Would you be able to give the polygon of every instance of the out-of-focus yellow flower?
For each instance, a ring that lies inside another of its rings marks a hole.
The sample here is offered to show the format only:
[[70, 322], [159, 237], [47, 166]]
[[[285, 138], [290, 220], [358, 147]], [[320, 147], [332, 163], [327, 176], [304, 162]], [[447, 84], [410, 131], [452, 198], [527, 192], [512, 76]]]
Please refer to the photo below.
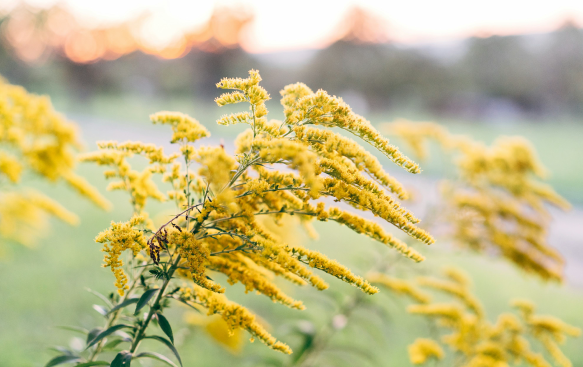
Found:
[[546, 238], [548, 231], [548, 212], [546, 207], [548, 203], [563, 209], [569, 208], [568, 202], [542, 181], [546, 176], [546, 170], [538, 159], [532, 145], [522, 137], [504, 137], [497, 139], [490, 147], [466, 137], [451, 134], [443, 127], [433, 123], [414, 123], [399, 119], [393, 123], [383, 125], [386, 131], [401, 138], [421, 157], [426, 154], [426, 143], [430, 140], [434, 140], [447, 151], [453, 151], [459, 178], [445, 186], [444, 193], [448, 200], [450, 216], [446, 215], [453, 228], [455, 241], [461, 246], [468, 247], [476, 251], [488, 251], [493, 250], [520, 268], [545, 280], [562, 280], [564, 261], [558, 252], [547, 244]]
[[[452, 303], [434, 303], [408, 306], [408, 312], [426, 317], [435, 322], [436, 329], [440, 331], [441, 339], [451, 350], [460, 356], [459, 361], [464, 367], [493, 366], [508, 366], [523, 362], [539, 367], [551, 367], [542, 354], [535, 353], [531, 348], [528, 338], [537, 339], [558, 364], [563, 367], [573, 366], [568, 358], [562, 353], [557, 343], [563, 342], [567, 336], [580, 336], [581, 330], [551, 316], [533, 314], [536, 308], [532, 302], [525, 300], [516, 300], [511, 303], [520, 311], [520, 317], [510, 313], [502, 313], [493, 325], [486, 317], [480, 302], [469, 291], [469, 281], [466, 275], [456, 269], [448, 268], [445, 273], [453, 282], [438, 279], [421, 278], [418, 283], [455, 298]], [[417, 341], [410, 347], [411, 361], [421, 364], [427, 362], [416, 347]]]
[[429, 359], [435, 359], [439, 360], [444, 358], [444, 353], [442, 349], [437, 342], [430, 339], [417, 338], [415, 342], [408, 347], [409, 356], [412, 364], [422, 364], [426, 363]]
[[68, 224], [75, 225], [79, 222], [76, 215], [70, 212], [54, 200], [36, 191], [30, 189], [20, 192], [11, 192], [0, 194], [0, 239], [5, 239], [14, 241], [27, 246], [33, 246], [37, 241], [48, 229], [48, 215], [53, 216]]
[[425, 304], [429, 303], [431, 299], [429, 295], [419, 290], [412, 282], [401, 279], [396, 278], [380, 273], [375, 272], [367, 274], [367, 279], [372, 283], [386, 288], [397, 294], [401, 295], [405, 295], [409, 297], [415, 301], [419, 303]]
[[110, 204], [101, 194], [86, 181], [74, 173], [77, 159], [76, 155], [81, 146], [75, 125], [68, 121], [54, 110], [48, 97], [29, 94], [24, 88], [10, 84], [0, 77], [0, 183], [4, 184], [0, 198], [0, 206], [4, 208], [0, 220], [0, 236], [22, 244], [31, 245], [42, 236], [42, 232], [48, 228], [46, 216], [41, 213], [52, 215], [69, 223], [77, 223], [76, 217], [56, 202], [32, 190], [22, 189], [16, 185], [21, 183], [21, 178], [24, 173], [31, 173], [51, 182], [63, 180], [83, 196], [89, 199], [102, 208], [109, 208]]
[[243, 333], [241, 329], [230, 330], [228, 325], [221, 316], [217, 315], [209, 316], [203, 316], [197, 313], [191, 312], [185, 314], [185, 321], [189, 324], [199, 326], [216, 342], [230, 352], [234, 354], [240, 353], [243, 347], [244, 340], [243, 337]]

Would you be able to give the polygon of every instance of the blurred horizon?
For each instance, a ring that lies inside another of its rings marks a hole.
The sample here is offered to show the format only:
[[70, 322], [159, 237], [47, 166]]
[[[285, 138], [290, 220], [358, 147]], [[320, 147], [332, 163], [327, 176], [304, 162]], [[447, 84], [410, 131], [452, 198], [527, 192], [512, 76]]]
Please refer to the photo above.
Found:
[[[204, 5], [198, 12], [198, 26], [178, 33], [170, 43], [162, 42], [168, 34], [156, 40], [157, 28], [164, 29], [169, 21], [152, 18], [154, 12], [131, 13], [120, 11], [117, 22], [91, 22], [75, 14], [73, 5], [89, 2], [39, 0], [32, 2], [10, 1], [3, 4], [4, 13], [0, 13], [0, 73], [13, 83], [22, 85], [32, 92], [45, 94], [68, 101], [75, 106], [92, 104], [98, 96], [136, 96], [142, 100], [185, 98], [195, 101], [211, 100], [219, 94], [214, 85], [224, 76], [245, 76], [250, 69], [260, 69], [273, 99], [284, 85], [304, 80], [313, 90], [321, 88], [342, 97], [360, 114], [390, 112], [412, 119], [434, 118], [509, 123], [516, 121], [576, 121], [583, 113], [583, 32], [576, 22], [580, 12], [583, 19], [583, 6], [573, 7], [582, 11], [563, 14], [568, 4], [560, 1], [540, 25], [538, 33], [508, 35], [472, 36], [464, 39], [408, 44], [397, 42], [390, 22], [382, 11], [376, 11], [365, 1], [361, 8], [350, 1], [341, 2], [326, 19], [332, 32], [317, 34], [318, 27], [313, 28], [313, 41], [321, 48], [297, 49], [291, 41], [281, 41], [290, 48], [268, 53], [250, 53], [247, 47], [249, 31], [262, 15], [250, 5], [258, 2], [216, 2]], [[294, 10], [288, 14], [272, 13], [275, 24], [268, 29], [277, 36], [279, 30], [312, 29], [312, 25], [286, 25], [286, 19], [293, 19]], [[543, 33], [544, 25], [557, 17], [556, 27]], [[162, 3], [150, 1], [143, 4], [151, 6]], [[104, 2], [104, 10], [114, 6]]]
[[[458, 41], [470, 37], [502, 36], [552, 32], [567, 22], [579, 26], [583, 25], [583, 4], [576, 1], [563, 0], [534, 3], [521, 0], [510, 2], [499, 0], [490, 1], [487, 6], [479, 6], [458, 0], [445, 0], [438, 4], [386, 3], [370, 0], [338, 0], [333, 3], [299, 0], [281, 12], [280, 4], [261, 0], [210, 0], [203, 3], [185, 3], [174, 0], [162, 2], [154, 0], [117, 2], [109, 0], [90, 2], [79, 0], [3, 0], [0, 4], [0, 13], [21, 15], [18, 10], [26, 9], [33, 13], [48, 11], [48, 28], [61, 36], [68, 36], [77, 31], [70, 24], [64, 25], [65, 21], [77, 23], [78, 28], [86, 31], [107, 30], [126, 28], [129, 34], [117, 33], [118, 37], [133, 37], [142, 49], [166, 57], [179, 55], [164, 55], [163, 49], [177, 48], [195, 33], [199, 41], [209, 34], [208, 24], [221, 15], [223, 9], [240, 19], [238, 39], [223, 39], [224, 43], [231, 45], [237, 43], [248, 53], [266, 53], [282, 51], [326, 48], [339, 39], [343, 38], [357, 12], [364, 12], [370, 15], [363, 39], [372, 43], [392, 42], [407, 44], [420, 44]], [[288, 20], [296, 20], [294, 26], [282, 27]]]

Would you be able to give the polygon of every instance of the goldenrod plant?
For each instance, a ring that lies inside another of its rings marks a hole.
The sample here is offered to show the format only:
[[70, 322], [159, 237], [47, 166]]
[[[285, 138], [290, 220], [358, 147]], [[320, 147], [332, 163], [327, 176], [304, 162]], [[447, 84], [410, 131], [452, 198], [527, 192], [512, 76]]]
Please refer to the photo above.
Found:
[[[87, 366], [111, 362], [112, 366], [127, 366], [133, 359], [152, 358], [174, 365], [169, 358], [159, 354], [139, 351], [142, 340], [154, 339], [168, 346], [180, 364], [178, 352], [174, 346], [172, 329], [163, 312], [174, 301], [221, 316], [231, 332], [242, 329], [274, 350], [289, 354], [292, 349], [267, 332], [251, 311], [227, 298], [225, 286], [213, 280], [212, 272], [224, 274], [230, 284], [242, 283], [247, 291], [254, 291], [293, 309], [304, 310], [303, 303], [285, 294], [271, 279], [274, 274], [298, 285], [310, 285], [320, 290], [328, 289], [328, 283], [315, 272], [320, 271], [353, 285], [369, 296], [378, 292], [368, 281], [321, 253], [282, 241], [269, 227], [282, 223], [285, 216], [296, 216], [307, 225], [313, 220], [336, 222], [382, 243], [415, 262], [423, 261], [423, 255], [383, 229], [381, 225], [358, 214], [368, 212], [394, 226], [421, 243], [432, 244], [435, 240], [417, 224], [421, 222], [392, 196], [404, 198], [407, 194], [403, 187], [383, 169], [378, 159], [357, 142], [338, 133], [343, 130], [373, 147], [407, 172], [420, 173], [418, 165], [402, 154], [366, 120], [353, 112], [342, 100], [321, 90], [314, 92], [302, 83], [287, 86], [281, 91], [285, 121], [268, 120], [265, 103], [271, 97], [259, 84], [261, 77], [257, 71], [251, 70], [248, 78], [223, 79], [217, 84], [218, 88], [233, 90], [215, 99], [219, 106], [237, 103], [249, 103], [249, 111], [224, 116], [217, 121], [222, 125], [245, 123], [251, 127], [236, 138], [236, 155], [229, 154], [222, 145], [195, 147], [193, 143], [210, 135], [207, 129], [193, 118], [178, 112], [160, 112], [151, 116], [152, 123], [169, 125], [173, 132], [170, 142], [179, 146], [179, 153], [166, 155], [160, 147], [139, 142], [100, 142], [98, 151], [84, 155], [81, 159], [108, 167], [105, 176], [114, 180], [108, 189], [128, 191], [134, 214], [128, 222], [114, 223], [96, 237], [96, 242], [103, 244], [104, 263], [113, 273], [118, 294], [108, 298], [103, 313], [107, 319], [103, 328], [96, 328], [88, 334], [86, 350], [80, 354], [69, 353], [55, 357], [49, 365], [65, 360]], [[146, 202], [150, 199], [173, 200], [177, 206], [177, 213], [160, 226], [155, 226], [146, 210]], [[148, 159], [149, 164], [142, 172], [133, 170], [127, 158], [139, 154]], [[165, 195], [151, 178], [158, 173], [171, 189]], [[100, 360], [102, 352], [123, 347], [111, 361]], [[148, 331], [154, 320], [167, 336], [153, 335]], [[331, 202], [342, 202], [344, 207], [330, 206]], [[145, 306], [149, 309], [145, 316], [140, 312]]]
[[[434, 302], [414, 304], [407, 308], [408, 312], [428, 318], [435, 324], [436, 335], [429, 339], [417, 339], [409, 348], [411, 362], [417, 366], [432, 360], [442, 360], [445, 356], [441, 344], [446, 345], [456, 357], [450, 358], [451, 365], [470, 367], [482, 367], [490, 366], [503, 367], [521, 363], [536, 367], [550, 367], [554, 365], [565, 367], [572, 367], [571, 363], [559, 348], [558, 343], [563, 343], [568, 336], [575, 337], [581, 335], [581, 330], [564, 322], [553, 316], [535, 314], [535, 307], [530, 301], [521, 299], [513, 300], [512, 304], [519, 313], [504, 313], [499, 315], [494, 323], [488, 320], [481, 304], [470, 292], [470, 282], [466, 275], [457, 268], [445, 269], [446, 280], [429, 277], [421, 277], [417, 283], [421, 286], [446, 295], [453, 300], [449, 302]], [[545, 350], [555, 364], [551, 364], [543, 354], [535, 351], [535, 347]]]
[[543, 181], [547, 176], [547, 171], [537, 157], [531, 144], [523, 137], [500, 137], [489, 146], [465, 136], [451, 134], [444, 128], [434, 123], [414, 123], [403, 119], [384, 126], [386, 131], [403, 139], [420, 159], [427, 156], [426, 142], [434, 140], [447, 152], [452, 153], [457, 176], [446, 182], [443, 188], [445, 201], [443, 209], [449, 213], [447, 224], [451, 227], [454, 240], [458, 245], [480, 252], [487, 252], [504, 257], [520, 269], [546, 280], [562, 281], [564, 261], [560, 254], [548, 244], [546, 239], [550, 222], [549, 204], [565, 211], [570, 204]]
[[[152, 123], [170, 126], [176, 153], [168, 154], [161, 147], [141, 142], [98, 142], [98, 151], [82, 155], [81, 160], [105, 166], [110, 189], [126, 191], [134, 214], [125, 221], [114, 223], [95, 237], [105, 253], [103, 266], [112, 270], [116, 292], [101, 297], [104, 305], [95, 307], [105, 318], [104, 324], [91, 330], [75, 329], [87, 334], [84, 350], [63, 349], [46, 366], [72, 362], [77, 366], [129, 366], [133, 361], [148, 358], [175, 367], [182, 364], [173, 329], [165, 315], [173, 302], [195, 310], [185, 314], [185, 325], [196, 325], [234, 354], [241, 349], [242, 332], [277, 352], [292, 354], [292, 349], [269, 331], [265, 323], [249, 309], [229, 299], [230, 286], [240, 282], [247, 293], [255, 293], [297, 311], [306, 309], [302, 301], [289, 296], [279, 287], [280, 281], [327, 290], [326, 276], [333, 276], [355, 287], [323, 330], [303, 332], [306, 342], [287, 361], [289, 366], [313, 366], [335, 332], [340, 331], [356, 308], [371, 305], [369, 301], [382, 288], [390, 297], [405, 296], [412, 304], [408, 311], [439, 321], [433, 330], [449, 330], [452, 334], [416, 340], [409, 348], [412, 364], [450, 360], [444, 345], [460, 356], [459, 366], [505, 366], [517, 360], [545, 367], [543, 356], [533, 352], [526, 338], [537, 338], [556, 360], [568, 361], [557, 345], [566, 335], [575, 336], [579, 330], [555, 319], [539, 316], [519, 301], [520, 318], [513, 316], [519, 330], [505, 319], [498, 324], [489, 324], [480, 301], [469, 292], [469, 280], [459, 271], [449, 270], [448, 281], [426, 277], [416, 281], [393, 274], [390, 267], [398, 261], [406, 263], [415, 275], [424, 258], [421, 244], [431, 245], [435, 241], [417, 217], [401, 204], [410, 196], [402, 184], [385, 170], [380, 160], [365, 147], [374, 148], [384, 161], [391, 161], [406, 173], [421, 173], [420, 167], [393, 145], [364, 118], [354, 113], [346, 103], [322, 90], [314, 92], [303, 83], [290, 84], [281, 91], [284, 121], [269, 119], [265, 102], [271, 97], [259, 84], [262, 77], [253, 69], [247, 78], [224, 78], [216, 86], [229, 90], [214, 101], [219, 105], [246, 103], [249, 110], [224, 116], [217, 121], [220, 125], [247, 124], [248, 128], [234, 140], [235, 154], [229, 153], [229, 147], [200, 145], [211, 133], [194, 118], [178, 112], [161, 112], [151, 115]], [[544, 242], [546, 222], [544, 203], [566, 204], [556, 193], [530, 176], [540, 170], [532, 151], [520, 141], [503, 141], [500, 148], [487, 148], [450, 138], [439, 126], [431, 125], [432, 134], [401, 133], [419, 149], [426, 134], [448, 142], [447, 147], [460, 152], [461, 190], [453, 191], [454, 222], [473, 218], [480, 231], [475, 237], [456, 235], [457, 240], [480, 251], [496, 246], [506, 258], [546, 279], [559, 279], [555, 254]], [[296, 243], [285, 229], [292, 221], [301, 224], [309, 236], [315, 236], [312, 221], [334, 222], [390, 247], [364, 278], [330, 257]], [[174, 213], [157, 224], [158, 213], [149, 212], [148, 199], [174, 202]], [[461, 194], [491, 197], [489, 211], [454, 198]], [[143, 340], [158, 342], [172, 353], [172, 357], [143, 349]], [[452, 296], [456, 302], [441, 306], [424, 286]], [[143, 170], [133, 169], [133, 156], [141, 156], [148, 162]], [[534, 220], [519, 211], [526, 205], [541, 216]], [[499, 227], [487, 221], [511, 221], [517, 225]], [[501, 233], [513, 241], [502, 244], [493, 238]], [[396, 227], [391, 234], [381, 223]], [[475, 213], [458, 215], [469, 207]], [[492, 217], [486, 220], [475, 219], [486, 214]], [[158, 325], [163, 335], [151, 326]]]
[[77, 216], [53, 199], [30, 187], [25, 186], [22, 182], [35, 177], [53, 183], [63, 181], [80, 194], [86, 197], [102, 208], [108, 209], [111, 204], [83, 178], [75, 173], [76, 158], [81, 146], [75, 125], [59, 114], [55, 112], [48, 97], [29, 94], [24, 88], [10, 84], [0, 77], [0, 245], [11, 242], [28, 246], [35, 245], [48, 228], [48, 218], [52, 216], [70, 224], [76, 224], [78, 220]]

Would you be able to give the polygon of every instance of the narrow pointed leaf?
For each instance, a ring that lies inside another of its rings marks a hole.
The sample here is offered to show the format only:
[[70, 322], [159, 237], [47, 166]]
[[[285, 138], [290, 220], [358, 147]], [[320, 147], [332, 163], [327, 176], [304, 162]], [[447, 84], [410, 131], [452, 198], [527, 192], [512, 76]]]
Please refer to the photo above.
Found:
[[103, 328], [99, 327], [93, 329], [87, 333], [86, 344], [87, 344], [93, 340], [97, 335], [103, 331]]
[[62, 355], [52, 358], [45, 366], [45, 367], [49, 367], [56, 366], [61, 364], [68, 363], [76, 361], [80, 359], [80, 357], [71, 355]]
[[121, 340], [125, 342], [131, 342], [132, 340], [132, 336], [131, 336], [127, 333], [121, 330], [117, 330], [115, 334], [120, 337]]
[[116, 348], [120, 343], [124, 342], [124, 340], [119, 339], [115, 339], [105, 344], [105, 346], [101, 349], [104, 350], [108, 350]]
[[113, 367], [130, 367], [132, 356], [132, 354], [127, 351], [123, 351], [119, 353], [118, 353], [115, 358], [112, 362], [110, 366]]
[[144, 307], [159, 289], [151, 289], [144, 292], [144, 293], [140, 298], [137, 303], [135, 310], [134, 315], [137, 315], [140, 310]]
[[99, 305], [93, 305], [93, 309], [99, 313], [104, 316], [107, 316], [108, 312], [109, 311], [105, 308]]
[[113, 306], [110, 299], [108, 298], [104, 295], [100, 293], [89, 288], [86, 288], [87, 291], [93, 294], [102, 300], [103, 300], [106, 305], [110, 307]]
[[157, 316], [159, 325], [164, 333], [166, 334], [172, 343], [173, 345], [174, 341], [173, 336], [173, 332], [170, 324], [166, 318], [160, 313], [158, 313]]
[[93, 362], [88, 362], [76, 365], [75, 367], [85, 367], [102, 366], [109, 366], [110, 364], [109, 362], [103, 361], [91, 361]]
[[137, 303], [139, 299], [137, 298], [129, 298], [131, 299], [126, 299], [126, 300], [118, 304], [109, 311], [108, 314], [110, 314], [118, 310], [134, 303]]
[[88, 348], [92, 346], [104, 338], [110, 335], [116, 331], [125, 328], [133, 328], [133, 326], [124, 324], [119, 324], [111, 327], [106, 330], [102, 331], [102, 332], [95, 336], [95, 338], [91, 340], [88, 344], [86, 348]]
[[151, 339], [159, 341], [167, 346], [173, 352], [182, 367], [182, 364], [181, 359], [178, 352], [171, 342], [167, 339], [160, 336], [154, 335], [152, 336], [147, 336], [143, 338], [146, 339]]
[[152, 352], [144, 352], [135, 356], [134, 359], [143, 358], [150, 358], [158, 360], [164, 362], [169, 365], [173, 367], [178, 367], [175, 363], [165, 356], [158, 353]]
[[71, 326], [57, 326], [57, 328], [65, 330], [73, 331], [78, 332], [84, 334], [86, 334], [90, 331], [86, 329], [81, 327]]
[[198, 313], [202, 313], [201, 310], [200, 310], [184, 301], [182, 299], [174, 297], [169, 297], [169, 298], [177, 301], [184, 304], [189, 307], [198, 312]]
[[61, 353], [62, 353], [66, 355], [73, 355], [73, 352], [67, 348], [62, 346], [54, 346], [47, 349], [55, 351]]

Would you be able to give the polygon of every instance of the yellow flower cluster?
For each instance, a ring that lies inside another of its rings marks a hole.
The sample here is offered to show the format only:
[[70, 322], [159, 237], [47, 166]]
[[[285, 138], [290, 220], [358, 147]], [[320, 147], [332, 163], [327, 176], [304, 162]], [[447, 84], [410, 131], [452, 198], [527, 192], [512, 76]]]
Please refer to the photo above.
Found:
[[344, 266], [333, 260], [328, 259], [327, 257], [317, 251], [313, 251], [299, 247], [295, 247], [291, 250], [302, 262], [306, 262], [309, 266], [323, 271], [339, 279], [360, 289], [367, 294], [376, 294], [379, 290], [361, 277], [355, 275], [348, 269]]
[[398, 295], [404, 295], [409, 297], [416, 302], [423, 304], [429, 303], [431, 299], [429, 295], [419, 290], [412, 282], [401, 279], [388, 276], [388, 275], [376, 272], [367, 274], [367, 279], [372, 283], [381, 286], [390, 290]]
[[12, 155], [2, 151], [0, 151], [0, 172], [8, 178], [12, 183], [16, 183], [19, 181], [23, 167], [16, 157]]
[[181, 296], [184, 300], [200, 304], [209, 310], [207, 315], [220, 314], [226, 323], [231, 331], [239, 328], [247, 330], [252, 336], [252, 338], [257, 338], [272, 349], [280, 351], [287, 354], [291, 354], [292, 352], [288, 345], [278, 341], [263, 328], [255, 319], [256, 317], [244, 307], [228, 300], [225, 296], [215, 293], [196, 286], [193, 289], [189, 288], [181, 288]]
[[48, 215], [54, 216], [66, 223], [73, 225], [78, 224], [78, 219], [75, 215], [64, 208], [59, 203], [36, 191], [29, 189], [24, 191], [3, 193], [0, 197], [0, 238], [17, 242], [23, 245], [30, 246], [34, 245], [38, 239], [48, 229]]
[[[76, 155], [81, 146], [75, 125], [68, 121], [54, 110], [48, 97], [29, 94], [24, 88], [10, 84], [0, 77], [0, 181], [4, 186], [0, 198], [1, 215], [0, 220], [0, 236], [30, 246], [47, 227], [47, 220], [42, 213], [53, 215], [68, 222], [76, 222], [74, 216], [54, 201], [38, 192], [26, 189], [19, 191], [16, 186], [25, 172], [31, 172], [50, 182], [64, 181], [72, 188], [104, 209], [108, 209], [111, 205], [102, 195], [85, 180], [74, 173], [76, 162]], [[28, 224], [37, 231], [28, 230], [16, 233]], [[18, 201], [21, 207], [15, 206]]]
[[242, 102], [249, 102], [252, 113], [246, 112], [222, 116], [217, 122], [222, 125], [227, 125], [239, 123], [247, 123], [252, 125], [253, 129], [253, 135], [255, 136], [258, 125], [266, 123], [266, 116], [268, 112], [264, 103], [271, 98], [266, 90], [258, 84], [262, 79], [257, 70], [250, 70], [248, 78], [244, 79], [240, 78], [223, 78], [217, 85], [218, 88], [225, 89], [232, 89], [236, 90], [235, 92], [225, 93], [214, 100], [220, 106]]
[[[236, 139], [236, 155], [232, 156], [221, 146], [196, 148], [187, 144], [205, 135], [194, 120], [181, 114], [165, 112], [153, 115], [152, 121], [172, 124], [174, 131], [172, 142], [181, 144], [182, 164], [173, 156], [166, 157], [160, 147], [136, 142], [106, 142], [98, 144], [101, 150], [82, 159], [111, 167], [105, 176], [119, 178], [112, 187], [127, 190], [132, 196], [135, 213], [144, 213], [147, 198], [163, 198], [149, 177], [154, 173], [164, 173], [163, 181], [173, 185], [167, 196], [176, 201], [179, 212], [149, 238], [147, 244], [155, 247], [154, 263], [168, 267], [175, 261], [179, 261], [178, 275], [193, 278], [195, 289], [182, 288], [182, 298], [209, 308], [209, 314], [220, 313], [231, 329], [242, 327], [274, 349], [289, 353], [289, 347], [278, 342], [259, 325], [249, 311], [217, 294], [225, 290], [207, 277], [207, 271], [213, 271], [225, 275], [230, 285], [241, 283], [246, 292], [255, 292], [294, 309], [304, 309], [302, 302], [291, 298], [279, 288], [273, 278], [278, 276], [299, 285], [309, 284], [319, 290], [328, 289], [328, 284], [314, 272], [321, 271], [357, 287], [367, 294], [377, 293], [378, 289], [337, 262], [318, 252], [289, 242], [289, 236], [278, 236], [277, 229], [289, 222], [287, 218], [299, 218], [292, 226], [302, 223], [307, 229], [311, 220], [334, 221], [396, 250], [416, 262], [424, 260], [422, 255], [383, 229], [381, 224], [362, 217], [357, 213], [367, 211], [423, 243], [432, 244], [434, 239], [417, 225], [420, 221], [397, 200], [408, 197], [402, 185], [385, 171], [377, 158], [355, 142], [327, 128], [335, 126], [347, 130], [371, 144], [410, 172], [419, 172], [418, 167], [384, 139], [367, 121], [356, 115], [340, 100], [321, 92], [313, 93], [300, 84], [284, 88], [282, 103], [287, 117], [285, 122], [266, 119], [265, 103], [270, 95], [258, 84], [261, 79], [258, 72], [252, 70], [246, 79], [222, 79], [218, 87], [236, 90], [216, 98], [219, 106], [247, 101], [251, 107], [250, 111], [223, 118], [218, 123], [246, 122], [252, 125]], [[108, 254], [106, 262], [116, 273], [118, 288], [126, 286], [118, 254], [126, 247], [100, 237]], [[127, 161], [132, 154], [141, 154], [149, 159], [149, 166], [141, 173], [132, 170]], [[326, 205], [329, 200], [346, 203], [355, 213]], [[147, 250], [144, 242], [131, 248]]]
[[73, 170], [75, 163], [74, 151], [80, 148], [75, 126], [67, 121], [53, 110], [50, 101], [47, 97], [28, 94], [22, 87], [11, 85], [2, 80], [0, 84], [0, 142], [17, 150], [24, 165], [49, 180], [55, 181], [61, 177], [63, 173]]
[[206, 278], [205, 272], [209, 259], [210, 251], [206, 245], [202, 242], [197, 240], [192, 233], [184, 231], [173, 231], [169, 237], [169, 243], [177, 248], [189, 269], [193, 280], [197, 285], [215, 292], [223, 293], [224, 289], [219, 285]]
[[425, 143], [429, 140], [436, 140], [445, 150], [455, 150], [459, 179], [445, 186], [445, 193], [452, 210], [449, 218], [452, 224], [456, 241], [461, 245], [477, 251], [488, 251], [493, 250], [522, 269], [546, 280], [562, 280], [564, 262], [560, 254], [547, 243], [546, 238], [548, 230], [548, 215], [546, 203], [565, 209], [570, 205], [549, 186], [541, 181], [545, 176], [546, 171], [537, 158], [533, 148], [525, 139], [517, 137], [504, 137], [497, 140], [489, 147], [466, 137], [449, 134], [443, 127], [430, 123], [413, 123], [400, 120], [384, 126], [389, 132], [403, 138], [421, 157], [425, 151]]
[[396, 249], [405, 256], [417, 262], [421, 262], [425, 259], [421, 254], [400, 240], [388, 233], [377, 223], [345, 211], [343, 211], [338, 208], [332, 207], [327, 211], [323, 210], [325, 208], [320, 203], [317, 212], [319, 220], [332, 220], [344, 225], [356, 232], [367, 236], [384, 244]]
[[[328, 95], [326, 91], [320, 90], [314, 93], [306, 86], [296, 84], [289, 89], [285, 89], [281, 92], [282, 100], [287, 118], [286, 123], [292, 126], [300, 126], [309, 124], [320, 125], [328, 127], [336, 127], [345, 130], [366, 141], [398, 165], [412, 173], [422, 172], [417, 164], [405, 156], [373, 127], [369, 121], [354, 113], [346, 103], [340, 98]], [[302, 98], [296, 98], [303, 94]]]
[[115, 285], [118, 289], [118, 293], [123, 296], [126, 289], [128, 289], [127, 282], [127, 276], [122, 268], [123, 262], [120, 258], [123, 251], [130, 249], [134, 257], [142, 250], [147, 249], [146, 239], [142, 231], [136, 229], [135, 227], [144, 222], [145, 218], [141, 216], [134, 216], [130, 221], [117, 223], [112, 222], [109, 229], [101, 232], [95, 239], [96, 242], [105, 244], [102, 251], [106, 253], [104, 257], [104, 267], [110, 267], [116, 279]]
[[262, 268], [242, 256], [236, 256], [230, 259], [223, 257], [214, 257], [210, 260], [211, 264], [209, 268], [227, 275], [229, 284], [234, 284], [240, 281], [245, 287], [245, 291], [248, 292], [255, 290], [260, 293], [269, 297], [275, 302], [278, 302], [290, 307], [302, 310], [305, 309], [301, 301], [294, 300], [285, 294], [272, 282], [268, 280]]
[[198, 174], [209, 182], [213, 190], [218, 193], [222, 191], [228, 184], [231, 179], [231, 171], [236, 168], [236, 163], [235, 159], [226, 153], [222, 147], [202, 147], [195, 153], [195, 160], [202, 165]]
[[[131, 200], [135, 213], [142, 213], [146, 204], [148, 198], [152, 198], [161, 201], [166, 199], [152, 179], [153, 173], [162, 173], [166, 171], [166, 165], [174, 161], [179, 155], [164, 156], [162, 149], [151, 144], [146, 144], [139, 142], [131, 142], [119, 143], [114, 141], [98, 142], [99, 151], [81, 155], [80, 160], [86, 162], [93, 162], [99, 165], [109, 166], [111, 169], [104, 172], [106, 178], [119, 178], [108, 186], [108, 190], [125, 190], [130, 194]], [[156, 164], [147, 167], [141, 172], [132, 169], [127, 159], [134, 154], [141, 154], [145, 156], [150, 160], [150, 164]]]
[[319, 129], [303, 126], [294, 127], [294, 131], [298, 139], [309, 144], [311, 148], [317, 151], [321, 155], [331, 160], [337, 160], [338, 157], [343, 157], [349, 160], [344, 159], [341, 163], [349, 167], [365, 173], [373, 180], [379, 182], [382, 186], [387, 188], [401, 199], [408, 199], [408, 194], [400, 183], [385, 172], [377, 158], [353, 140], [327, 130]]
[[433, 340], [429, 339], [421, 338], [417, 338], [415, 342], [408, 347], [408, 351], [410, 356], [411, 362], [414, 364], [424, 364], [429, 360], [433, 358], [439, 360], [443, 359], [444, 353], [442, 349], [438, 343]]
[[[534, 315], [534, 305], [528, 301], [520, 300], [514, 301], [513, 305], [520, 311], [520, 318], [511, 313], [502, 313], [494, 325], [487, 319], [479, 302], [470, 292], [468, 279], [458, 270], [450, 269], [445, 272], [449, 280], [421, 278], [420, 284], [454, 297], [453, 303], [439, 303], [411, 305], [407, 310], [411, 313], [421, 315], [436, 321], [436, 326], [448, 334], [442, 336], [441, 340], [454, 352], [461, 356], [460, 366], [467, 367], [490, 366], [505, 366], [522, 363], [537, 367], [551, 367], [542, 354], [533, 351], [528, 340], [533, 338], [539, 341], [560, 367], [572, 367], [571, 361], [562, 353], [557, 343], [562, 343], [567, 336], [578, 337], [582, 331], [552, 316]], [[417, 345], [417, 340], [410, 349], [411, 362], [418, 364], [425, 363], [424, 351]]]
[[151, 121], [154, 123], [167, 124], [172, 126], [173, 134], [171, 140], [172, 144], [181, 141], [194, 142], [202, 138], [210, 136], [210, 132], [202, 125], [198, 121], [187, 115], [177, 112], [162, 111], [150, 116]]
[[419, 122], [413, 123], [404, 119], [398, 119], [391, 123], [386, 123], [382, 125], [382, 129], [391, 135], [395, 135], [402, 139], [420, 160], [425, 160], [427, 157], [427, 144], [428, 140], [435, 140], [444, 148], [448, 150], [452, 148], [452, 142], [451, 137], [445, 128], [437, 124], [430, 122]]

